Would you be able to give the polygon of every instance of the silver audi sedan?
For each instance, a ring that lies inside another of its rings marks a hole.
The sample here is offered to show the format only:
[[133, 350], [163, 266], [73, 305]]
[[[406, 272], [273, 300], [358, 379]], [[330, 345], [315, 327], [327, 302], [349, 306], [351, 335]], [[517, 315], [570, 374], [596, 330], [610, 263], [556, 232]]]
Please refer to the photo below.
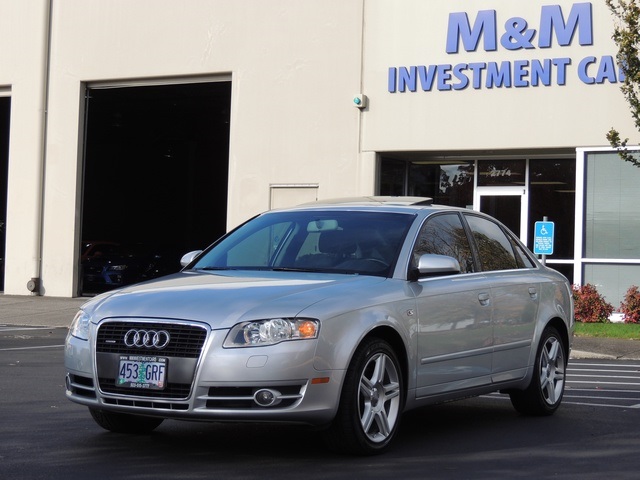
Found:
[[98, 425], [113, 432], [143, 433], [153, 430], [165, 419], [228, 421], [287, 422], [320, 427], [330, 447], [360, 455], [385, 452], [397, 434], [403, 412], [420, 406], [497, 391], [508, 393], [515, 410], [528, 415], [552, 415], [562, 401], [574, 323], [571, 289], [565, 277], [541, 264], [509, 230], [489, 216], [470, 210], [434, 205], [426, 198], [369, 197], [319, 203], [266, 212], [237, 227], [205, 250], [184, 255], [182, 272], [97, 296], [86, 303], [72, 320], [65, 348], [66, 397], [87, 407]]

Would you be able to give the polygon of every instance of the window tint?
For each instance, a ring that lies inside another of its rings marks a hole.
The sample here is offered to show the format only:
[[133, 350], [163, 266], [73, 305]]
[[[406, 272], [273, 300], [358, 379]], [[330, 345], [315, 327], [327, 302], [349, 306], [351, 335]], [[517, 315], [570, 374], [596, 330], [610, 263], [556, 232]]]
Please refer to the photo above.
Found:
[[524, 250], [518, 242], [510, 236], [509, 237], [513, 248], [516, 254], [516, 258], [517, 262], [519, 268], [535, 268], [535, 265], [529, 256], [525, 252]]
[[415, 219], [415, 215], [377, 212], [301, 210], [293, 211], [270, 212], [259, 216], [237, 228], [209, 249], [194, 265], [194, 269], [269, 269], [340, 273], [345, 274], [364, 274], [387, 276], [395, 263], [409, 227]]
[[465, 215], [471, 229], [477, 245], [481, 264], [483, 271], [514, 269], [518, 267], [511, 242], [501, 228], [494, 222], [484, 218], [473, 215]]
[[415, 246], [413, 254], [413, 261], [415, 266], [422, 254], [435, 254], [444, 255], [456, 258], [460, 265], [462, 273], [469, 273], [474, 271], [474, 266], [472, 253], [468, 239], [460, 218], [457, 214], [446, 214], [429, 218], [422, 227]]

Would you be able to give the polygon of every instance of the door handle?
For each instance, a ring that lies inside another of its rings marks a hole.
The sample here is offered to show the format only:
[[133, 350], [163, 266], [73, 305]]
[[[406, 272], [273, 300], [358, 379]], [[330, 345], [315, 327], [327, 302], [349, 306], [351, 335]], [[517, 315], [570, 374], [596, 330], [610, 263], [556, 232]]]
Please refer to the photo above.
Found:
[[479, 294], [478, 295], [478, 299], [481, 305], [485, 306], [489, 305], [490, 301], [490, 295], [487, 293], [481, 293]]
[[537, 297], [537, 289], [534, 287], [529, 287], [528, 292], [529, 290], [529, 294], [532, 299], [536, 299]]

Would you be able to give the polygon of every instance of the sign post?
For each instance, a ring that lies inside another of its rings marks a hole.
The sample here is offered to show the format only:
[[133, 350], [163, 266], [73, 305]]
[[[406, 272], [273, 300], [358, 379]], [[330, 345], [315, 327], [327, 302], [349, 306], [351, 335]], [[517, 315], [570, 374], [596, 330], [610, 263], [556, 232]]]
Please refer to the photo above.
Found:
[[546, 263], [546, 255], [553, 255], [554, 241], [554, 222], [547, 221], [547, 217], [545, 216], [542, 221], [535, 222], [534, 247], [534, 254], [538, 255], [542, 255], [542, 262], [544, 266]]

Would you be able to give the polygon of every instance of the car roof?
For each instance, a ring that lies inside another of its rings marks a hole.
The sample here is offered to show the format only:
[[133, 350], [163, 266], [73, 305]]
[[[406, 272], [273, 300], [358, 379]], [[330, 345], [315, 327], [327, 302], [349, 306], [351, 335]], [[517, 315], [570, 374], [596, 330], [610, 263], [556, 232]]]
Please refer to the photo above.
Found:
[[458, 207], [454, 207], [442, 205], [434, 205], [432, 198], [426, 197], [404, 196], [363, 196], [361, 197], [350, 197], [330, 199], [324, 199], [291, 207], [278, 209], [271, 211], [315, 210], [360, 210], [413, 213], [420, 211], [428, 211], [432, 212], [444, 210], [451, 211], [465, 210]]
[[398, 196], [364, 196], [360, 197], [350, 197], [330, 199], [326, 199], [307, 203], [300, 206], [321, 206], [325, 205], [329, 206], [338, 205], [354, 205], [377, 206], [381, 205], [404, 206], [429, 206], [433, 204], [433, 199], [428, 197]]

